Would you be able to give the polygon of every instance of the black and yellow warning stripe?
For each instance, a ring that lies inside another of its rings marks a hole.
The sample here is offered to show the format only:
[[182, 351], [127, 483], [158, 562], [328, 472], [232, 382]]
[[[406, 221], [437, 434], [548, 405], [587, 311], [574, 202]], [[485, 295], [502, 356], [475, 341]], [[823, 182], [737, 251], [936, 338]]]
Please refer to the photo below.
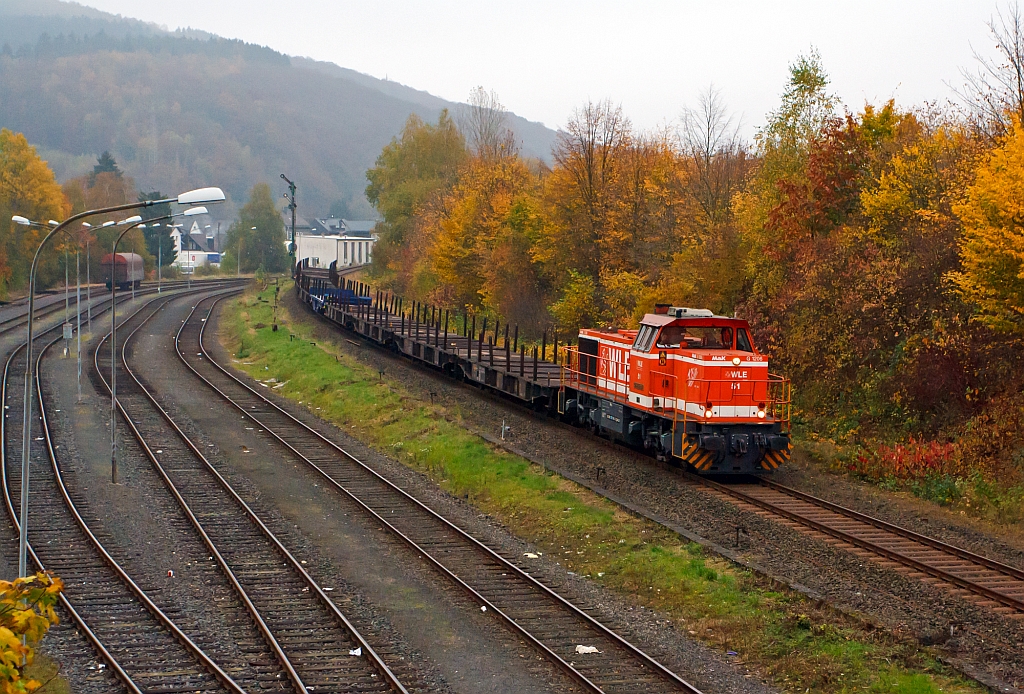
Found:
[[705, 470], [710, 469], [715, 460], [716, 456], [715, 452], [701, 449], [697, 441], [686, 441], [678, 457], [698, 470]]
[[771, 471], [774, 470], [789, 460], [791, 444], [788, 444], [786, 449], [778, 451], [770, 451], [766, 452], [760, 463], [763, 469]]
[[[714, 451], [710, 451], [700, 448], [698, 440], [688, 440], [683, 442], [683, 447], [677, 457], [690, 465], [698, 471], [706, 471], [710, 469], [716, 460], [717, 455]], [[767, 451], [760, 461], [761, 468], [770, 471], [777, 469], [789, 460], [791, 445], [787, 445], [786, 449], [778, 451]]]

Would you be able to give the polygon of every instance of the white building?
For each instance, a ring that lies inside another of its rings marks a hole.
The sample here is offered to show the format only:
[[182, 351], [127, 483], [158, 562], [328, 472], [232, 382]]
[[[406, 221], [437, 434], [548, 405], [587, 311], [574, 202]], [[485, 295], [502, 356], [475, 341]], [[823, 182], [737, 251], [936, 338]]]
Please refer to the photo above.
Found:
[[174, 228], [170, 234], [174, 243], [175, 259], [171, 264], [178, 267], [187, 274], [193, 271], [194, 267], [209, 265], [219, 266], [221, 257], [220, 253], [211, 250], [204, 242], [209, 243], [209, 240], [195, 221], [189, 234], [184, 236], [178, 228]]
[[331, 218], [326, 220], [316, 220], [313, 226], [314, 233], [300, 233], [296, 235], [296, 260], [301, 261], [308, 258], [310, 267], [328, 268], [335, 260], [338, 268], [369, 263], [372, 258], [372, 248], [377, 239], [371, 232], [376, 222], [370, 221], [354, 221]]

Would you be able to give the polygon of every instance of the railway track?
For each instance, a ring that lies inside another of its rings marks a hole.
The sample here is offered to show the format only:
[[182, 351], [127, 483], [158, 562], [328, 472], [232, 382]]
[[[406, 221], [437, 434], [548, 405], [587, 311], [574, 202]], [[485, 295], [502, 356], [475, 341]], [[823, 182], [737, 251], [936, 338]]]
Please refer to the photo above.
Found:
[[851, 546], [857, 551], [880, 558], [883, 563], [923, 579], [944, 582], [957, 594], [994, 611], [1014, 617], [1024, 618], [1024, 571], [998, 562], [904, 528], [768, 480], [760, 480], [747, 484], [722, 484], [691, 474], [690, 479], [718, 496], [762, 514], [778, 518]]
[[436, 570], [466, 592], [477, 604], [496, 615], [507, 627], [551, 661], [587, 692], [699, 692], [696, 688], [504, 557], [503, 557], [355, 458], [314, 428], [297, 419], [219, 365], [206, 350], [202, 342], [207, 319], [219, 299], [201, 301], [180, 329], [175, 342], [180, 359], [208, 386], [253, 421], [335, 489], [358, 505], [375, 521], [425, 558]]
[[[30, 484], [30, 536], [29, 559], [41, 570], [50, 570], [65, 581], [65, 590], [60, 599], [61, 605], [109, 668], [130, 692], [230, 692], [241, 694], [245, 691], [206, 654], [201, 646], [189, 638], [170, 615], [160, 608], [103, 546], [104, 533], [92, 530], [76, 505], [60, 465], [46, 415], [38, 367], [48, 348], [62, 338], [50, 336], [59, 326], [41, 334], [36, 340], [38, 348], [32, 416], [41, 421], [41, 445], [33, 446], [32, 466], [36, 471]], [[5, 507], [16, 530], [20, 528], [13, 500], [21, 491], [20, 466], [21, 428], [7, 428], [7, 416], [0, 420], [0, 477]], [[25, 353], [23, 344], [6, 359], [0, 393], [6, 412], [21, 410]]]
[[[15, 304], [19, 307], [20, 313], [0, 319], [0, 336], [24, 326], [27, 313], [27, 301], [21, 300]], [[61, 311], [64, 307], [63, 301], [56, 300], [44, 306], [37, 306], [35, 310], [35, 317], [36, 321]], [[187, 286], [187, 281], [167, 281], [162, 283], [162, 291], [171, 291]], [[147, 282], [134, 295], [141, 296], [156, 292], [157, 287]], [[109, 296], [109, 290], [99, 288], [94, 299], [103, 301], [105, 296]], [[69, 320], [76, 316], [74, 304], [76, 297], [72, 296], [70, 301], [69, 312]], [[201, 289], [215, 283], [220, 284], [224, 282], [219, 280], [204, 280], [207, 284], [195, 283]], [[127, 291], [122, 291], [117, 295], [123, 298], [131, 293]], [[84, 289], [82, 305], [85, 306]], [[83, 314], [87, 313], [83, 307]], [[85, 319], [83, 315], [83, 324]]]
[[[118, 394], [118, 402], [124, 421], [208, 548], [282, 666], [296, 692], [408, 692], [396, 675], [308, 572], [166, 412], [141, 377], [130, 368], [132, 336], [156, 314], [155, 310], [128, 328], [123, 342], [116, 346], [119, 370], [124, 374]], [[104, 350], [109, 364], [109, 334], [95, 351], [94, 365], [99, 374]]]

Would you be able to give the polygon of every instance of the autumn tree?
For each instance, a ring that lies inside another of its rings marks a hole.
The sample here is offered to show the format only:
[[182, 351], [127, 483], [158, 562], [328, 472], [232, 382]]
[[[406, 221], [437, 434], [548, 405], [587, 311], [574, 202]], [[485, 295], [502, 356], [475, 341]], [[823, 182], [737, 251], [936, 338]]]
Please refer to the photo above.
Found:
[[229, 228], [227, 238], [228, 257], [227, 264], [239, 264], [243, 272], [250, 272], [260, 269], [266, 272], [284, 272], [288, 267], [288, 257], [285, 245], [284, 221], [275, 206], [269, 184], [259, 183], [252, 188], [248, 202], [241, 208], [238, 219]]
[[[139, 192], [133, 179], [125, 175], [110, 152], [105, 152], [98, 159], [93, 171], [88, 174], [66, 181], [63, 188], [75, 214], [87, 210], [127, 204], [139, 200]], [[104, 255], [111, 253], [115, 242], [124, 227], [102, 226], [107, 221], [120, 221], [133, 214], [124, 212], [92, 217], [88, 221], [92, 226], [90, 232], [84, 232], [91, 235], [88, 251], [91, 265], [96, 268]], [[147, 271], [154, 267], [155, 257], [150, 254], [145, 236], [142, 229], [136, 228], [125, 234], [118, 246], [118, 252], [132, 252], [142, 256]], [[74, 232], [81, 235], [83, 231], [79, 229]]]
[[398, 291], [410, 291], [414, 285], [413, 279], [427, 250], [422, 238], [416, 235], [417, 215], [429, 203], [434, 203], [456, 181], [459, 170], [468, 157], [464, 138], [447, 111], [443, 111], [436, 125], [426, 124], [416, 114], [409, 117], [399, 137], [386, 146], [367, 175], [366, 197], [382, 217], [377, 226], [379, 241], [375, 244], [371, 274], [382, 284]]
[[997, 15], [989, 21], [988, 27], [998, 55], [993, 59], [975, 50], [974, 55], [977, 66], [975, 70], [961, 70], [965, 81], [963, 86], [956, 90], [966, 108], [976, 131], [992, 138], [1004, 137], [1012, 130], [1014, 121], [1024, 121], [1024, 24], [1019, 5], [1015, 2], [1002, 10], [997, 10]]
[[684, 203], [680, 205], [679, 224], [680, 242], [672, 256], [670, 271], [666, 272], [660, 285], [661, 299], [681, 304], [707, 307], [721, 314], [731, 314], [740, 298], [745, 282], [745, 273], [737, 270], [744, 262], [741, 240], [733, 218], [732, 197], [740, 191], [753, 162], [738, 135], [736, 124], [719, 92], [712, 86], [700, 95], [698, 107], [683, 111], [679, 133], [678, 195]]
[[548, 324], [543, 303], [546, 295], [538, 266], [530, 252], [542, 230], [538, 194], [539, 180], [517, 156], [475, 158], [465, 167], [458, 181], [444, 197], [440, 207], [443, 211], [430, 217], [423, 230], [432, 241], [429, 256], [430, 266], [437, 282], [434, 298], [451, 307], [481, 309], [502, 316], [507, 321], [541, 329]]
[[609, 213], [615, 202], [615, 190], [624, 169], [623, 156], [630, 142], [631, 126], [621, 108], [606, 100], [598, 103], [591, 102], [576, 111], [564, 130], [559, 130], [553, 154], [557, 166], [546, 183], [552, 227], [544, 238], [539, 252], [559, 284], [568, 278], [568, 271], [573, 270], [596, 279], [602, 270], [600, 243], [609, 227]]
[[979, 307], [978, 320], [998, 330], [1024, 335], [1024, 212], [1024, 129], [1018, 119], [1000, 146], [991, 151], [977, 169], [974, 182], [968, 189], [964, 201], [956, 207], [956, 212], [964, 223], [965, 231], [960, 250], [964, 270], [950, 274], [964, 299]]
[[[27, 282], [30, 262], [42, 238], [38, 229], [16, 225], [11, 220], [12, 215], [20, 215], [35, 221], [62, 220], [70, 213], [70, 207], [52, 172], [23, 135], [0, 128], [0, 296], [6, 296], [10, 289], [24, 287]], [[51, 248], [40, 261], [39, 286], [46, 286], [57, 279], [56, 253]]]
[[36, 647], [51, 626], [59, 622], [55, 608], [64, 584], [61, 580], [49, 574], [42, 572], [12, 581], [0, 581], [0, 691], [13, 693], [34, 691], [43, 686], [41, 682], [24, 678], [23, 665], [32, 663]]
[[754, 298], [767, 302], [785, 285], [787, 266], [785, 261], [792, 251], [790, 241], [770, 224], [769, 215], [783, 203], [785, 186], [799, 185], [806, 176], [806, 167], [811, 148], [834, 115], [837, 99], [827, 91], [829, 81], [817, 53], [813, 51], [808, 55], [799, 57], [790, 67], [790, 76], [779, 108], [769, 115], [767, 125], [757, 133], [755, 139], [759, 161], [744, 190], [734, 197], [733, 207], [743, 239], [749, 250], [747, 254], [747, 273], [752, 282], [751, 289]]
[[509, 114], [494, 91], [487, 92], [481, 85], [471, 91], [468, 103], [458, 110], [458, 125], [473, 153], [482, 159], [494, 159], [500, 157], [513, 156], [518, 153], [518, 145], [511, 129]]

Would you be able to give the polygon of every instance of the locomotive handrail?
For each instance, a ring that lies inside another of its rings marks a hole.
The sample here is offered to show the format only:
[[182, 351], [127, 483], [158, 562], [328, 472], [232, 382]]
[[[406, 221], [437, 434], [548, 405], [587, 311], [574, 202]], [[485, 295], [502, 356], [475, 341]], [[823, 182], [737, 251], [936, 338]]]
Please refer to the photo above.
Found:
[[[789, 379], [769, 372], [767, 380], [754, 380], [730, 378], [686, 378], [686, 390], [696, 388], [696, 396], [692, 398], [692, 393], [678, 391], [676, 386], [681, 375], [653, 370], [650, 372], [652, 385], [655, 377], [670, 380], [671, 384], [643, 393], [659, 402], [651, 407], [656, 412], [674, 413], [672, 421], [709, 421], [703, 416], [694, 412], [686, 412], [686, 404], [695, 404], [703, 408], [708, 402], [714, 406], [728, 406], [739, 393], [731, 388], [724, 389], [720, 387], [737, 383], [750, 383], [752, 388], [765, 383], [764, 404], [766, 423], [780, 423], [784, 432], [789, 432], [791, 420], [791, 384]], [[628, 405], [627, 392], [635, 392], [628, 376], [628, 363], [613, 360], [606, 357], [580, 352], [578, 346], [566, 345], [561, 348], [563, 355], [561, 374], [562, 391], [567, 386], [598, 396], [608, 397]], [[617, 374], [619, 368], [627, 369], [621, 378]], [[717, 395], [712, 395], [713, 386], [719, 386]], [[708, 366], [721, 366], [720, 362], [711, 362]], [[620, 392], [617, 387], [624, 387], [626, 392]], [[718, 416], [716, 420], [730, 417]]]

